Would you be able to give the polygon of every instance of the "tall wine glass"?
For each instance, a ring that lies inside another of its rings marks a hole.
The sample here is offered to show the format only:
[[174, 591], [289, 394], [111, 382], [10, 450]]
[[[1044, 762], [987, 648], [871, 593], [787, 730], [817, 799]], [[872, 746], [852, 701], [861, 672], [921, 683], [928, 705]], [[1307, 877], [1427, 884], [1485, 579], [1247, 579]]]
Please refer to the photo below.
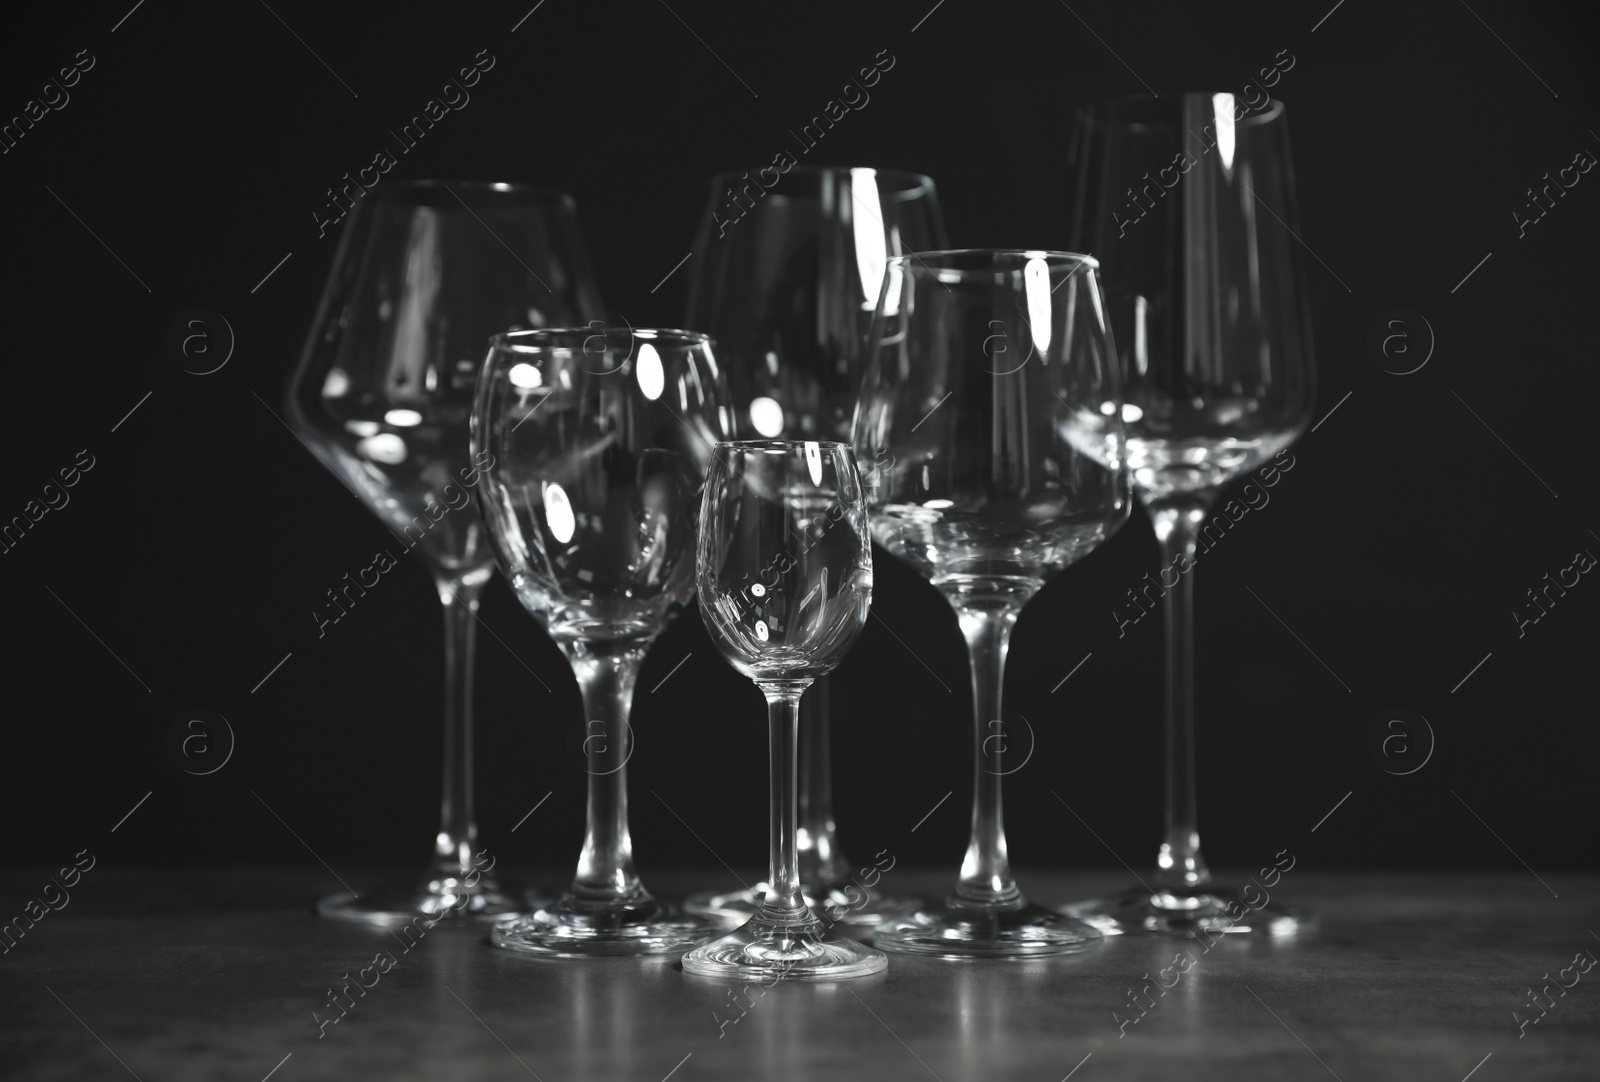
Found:
[[[944, 223], [933, 181], [926, 176], [890, 170], [796, 166], [781, 175], [773, 168], [715, 175], [693, 251], [686, 325], [712, 334], [727, 374], [740, 437], [848, 441], [860, 377], [865, 336], [880, 290], [887, 257], [946, 247]], [[851, 880], [860, 870], [840, 851], [831, 793], [829, 680], [823, 675], [802, 701], [799, 764], [799, 864], [802, 889], [813, 906], [840, 914], [846, 927], [868, 928], [915, 905]], [[695, 895], [685, 907], [732, 924], [747, 919], [758, 905], [765, 883], [752, 888]]]
[[862, 483], [850, 447], [839, 442], [766, 440], [719, 444], [705, 491], [697, 564], [701, 614], [714, 642], [733, 667], [756, 682], [768, 701], [770, 752], [770, 871], [759, 906], [744, 926], [683, 956], [685, 973], [731, 979], [829, 980], [869, 975], [886, 969], [885, 955], [839, 934], [812, 911], [802, 894], [798, 868], [797, 773], [799, 702], [815, 678], [834, 669], [859, 637], [870, 608], [872, 581], [871, 542]]
[[496, 925], [491, 936], [498, 946], [544, 955], [651, 954], [685, 950], [712, 931], [703, 919], [679, 915], [647, 892], [633, 866], [625, 771], [635, 743], [628, 718], [639, 666], [671, 614], [693, 597], [695, 545], [701, 494], [713, 444], [732, 427], [719, 371], [706, 336], [690, 332], [622, 328], [523, 331], [494, 337], [480, 377], [472, 417], [472, 450], [496, 462], [478, 489], [484, 519], [502, 569], [518, 597], [567, 657], [580, 686], [585, 714], [584, 754], [588, 776], [587, 828], [574, 882], [558, 903]]
[[581, 322], [599, 313], [600, 303], [570, 197], [556, 191], [518, 184], [447, 181], [380, 183], [351, 210], [297, 369], [286, 391], [289, 425], [383, 522], [395, 540], [385, 550], [394, 559], [414, 551], [433, 573], [445, 621], [445, 700], [442, 810], [432, 860], [419, 882], [384, 883], [366, 893], [328, 896], [317, 907], [325, 917], [380, 924], [405, 923], [418, 916], [492, 919], [529, 908], [530, 900], [475, 869], [476, 831], [473, 784], [473, 668], [478, 602], [493, 561], [471, 493], [485, 473], [484, 463], [469, 461], [469, 412], [484, 341], [507, 326]]
[[1124, 377], [1129, 465], [1134, 488], [1153, 521], [1160, 551], [1166, 638], [1166, 822], [1152, 885], [1069, 906], [1067, 910], [1110, 932], [1129, 930], [1292, 933], [1306, 917], [1274, 903], [1247, 906], [1235, 891], [1214, 883], [1201, 851], [1197, 824], [1194, 749], [1192, 600], [1198, 539], [1221, 489], [1293, 443], [1311, 418], [1314, 377], [1309, 322], [1295, 229], [1295, 193], [1283, 103], [1247, 104], [1224, 92], [1108, 100], [1083, 109], [1075, 117], [1072, 151], [1078, 194], [1075, 216], [1076, 242], [1097, 253], [1107, 273], [1109, 311]]
[[872, 942], [885, 950], [934, 955], [1007, 957], [1069, 953], [1093, 945], [1100, 933], [1084, 923], [1027, 902], [1012, 877], [1003, 827], [1001, 778], [1006, 772], [1004, 743], [985, 739], [1002, 715], [1003, 670], [1012, 628], [1023, 607], [1049, 578], [1094, 549], [1126, 519], [1129, 503], [1123, 457], [1119, 379], [1104, 315], [1097, 264], [1085, 256], [1059, 252], [968, 250], [891, 259], [869, 342], [869, 362], [854, 426], [855, 451], [867, 462], [872, 531], [879, 544], [928, 578], [954, 608], [969, 649], [974, 689], [974, 797], [971, 836], [957, 886], [944, 903], [878, 926]]

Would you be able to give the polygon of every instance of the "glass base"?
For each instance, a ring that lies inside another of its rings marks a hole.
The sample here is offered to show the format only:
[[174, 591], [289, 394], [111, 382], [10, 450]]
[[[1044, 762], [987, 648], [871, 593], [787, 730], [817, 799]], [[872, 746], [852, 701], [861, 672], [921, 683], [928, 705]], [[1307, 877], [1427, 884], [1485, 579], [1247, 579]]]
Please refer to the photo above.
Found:
[[[917, 900], [888, 897], [875, 890], [862, 891], [852, 886], [848, 889], [833, 887], [820, 900], [810, 889], [804, 892], [804, 901], [811, 913], [825, 917], [843, 911], [842, 915], [832, 918], [832, 923], [849, 934], [865, 934], [888, 920], [909, 916], [920, 904]], [[738, 928], [753, 917], [764, 899], [766, 885], [763, 881], [750, 889], [726, 892], [702, 892], [685, 900], [684, 908], [687, 913], [705, 917], [728, 929]]]
[[497, 946], [514, 951], [557, 957], [624, 956], [663, 954], [685, 951], [715, 934], [715, 926], [701, 918], [683, 915], [647, 894], [632, 902], [590, 901], [568, 894], [557, 903], [526, 915], [500, 921], [491, 931], [491, 941]]
[[770, 913], [763, 908], [739, 929], [687, 953], [681, 961], [684, 973], [732, 981], [830, 981], [868, 976], [882, 972], [888, 967], [885, 955], [832, 930], [807, 908], [795, 914]]
[[1141, 885], [1114, 895], [1064, 905], [1060, 912], [1094, 926], [1104, 935], [1146, 932], [1186, 935], [1203, 932], [1208, 935], [1234, 934], [1290, 936], [1311, 926], [1315, 919], [1310, 913], [1266, 901], [1258, 908], [1250, 908], [1237, 892], [1216, 883], [1197, 888], [1150, 891]]
[[394, 927], [407, 924], [419, 917], [444, 923], [482, 923], [532, 911], [548, 904], [548, 900], [527, 889], [505, 883], [494, 877], [482, 874], [471, 887], [458, 877], [439, 877], [420, 884], [414, 882], [384, 884], [363, 893], [341, 892], [322, 898], [316, 906], [318, 914], [325, 918], [382, 927]]
[[1020, 899], [1005, 905], [985, 906], [951, 897], [941, 906], [921, 910], [907, 918], [885, 922], [873, 934], [872, 943], [885, 951], [955, 958], [1020, 958], [1071, 954], [1089, 949], [1102, 941], [1101, 933], [1087, 923]]

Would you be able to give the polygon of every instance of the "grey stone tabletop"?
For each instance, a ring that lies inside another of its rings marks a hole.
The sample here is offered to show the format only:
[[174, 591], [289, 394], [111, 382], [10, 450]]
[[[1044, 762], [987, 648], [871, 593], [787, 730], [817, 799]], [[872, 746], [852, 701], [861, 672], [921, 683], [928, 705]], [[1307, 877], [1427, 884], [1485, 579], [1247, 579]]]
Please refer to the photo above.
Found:
[[[492, 948], [483, 929], [438, 927], [380, 976], [319, 1036], [329, 994], [394, 941], [386, 934], [319, 920], [310, 907], [332, 885], [323, 869], [97, 869], [0, 957], [0, 1077], [36, 1080], [310, 1080], [626, 1079], [647, 1082], [735, 1079], [1014, 1080], [1434, 1080], [1600, 1080], [1600, 971], [1582, 972], [1600, 952], [1600, 875], [1524, 873], [1294, 873], [1273, 893], [1318, 915], [1316, 928], [1291, 940], [1113, 937], [1082, 956], [1017, 962], [951, 962], [892, 955], [887, 974], [844, 983], [739, 989], [683, 975], [674, 959], [540, 960]], [[1121, 874], [1022, 872], [1018, 878], [1034, 900], [1051, 905], [1123, 886]], [[720, 884], [726, 873], [646, 874], [664, 897]], [[18, 870], [0, 876], [8, 915], [34, 896], [44, 875]], [[897, 891], [941, 895], [951, 875], [897, 870]]]

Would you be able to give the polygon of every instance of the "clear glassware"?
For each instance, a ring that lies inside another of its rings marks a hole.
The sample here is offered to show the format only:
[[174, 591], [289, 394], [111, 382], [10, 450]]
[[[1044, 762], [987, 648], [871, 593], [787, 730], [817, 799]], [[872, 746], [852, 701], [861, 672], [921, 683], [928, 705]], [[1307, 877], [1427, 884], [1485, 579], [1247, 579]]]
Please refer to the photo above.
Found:
[[[570, 197], [552, 190], [516, 184], [451, 181], [380, 183], [350, 211], [302, 356], [285, 394], [288, 424], [383, 522], [393, 536], [392, 559], [414, 550], [433, 572], [445, 622], [445, 695], [442, 811], [432, 860], [419, 881], [382, 884], [365, 893], [331, 895], [317, 906], [324, 917], [387, 925], [409, 922], [415, 917], [494, 919], [528, 909], [534, 900], [474, 866], [477, 846], [473, 784], [473, 664], [479, 597], [492, 572], [492, 559], [471, 494], [483, 471], [469, 457], [468, 419], [482, 351], [489, 336], [510, 326], [581, 322], [599, 314], [600, 302]], [[339, 600], [354, 602], [362, 587], [329, 599], [328, 615], [340, 615]]]
[[1295, 194], [1284, 107], [1280, 101], [1247, 103], [1223, 92], [1107, 100], [1077, 111], [1070, 151], [1077, 184], [1075, 242], [1098, 254], [1107, 275], [1108, 308], [1123, 374], [1130, 477], [1153, 522], [1161, 554], [1160, 589], [1164, 591], [1166, 678], [1165, 829], [1150, 887], [1141, 884], [1115, 896], [1075, 903], [1065, 910], [1111, 933], [1134, 930], [1290, 934], [1309, 918], [1270, 901], [1251, 906], [1234, 890], [1214, 883], [1200, 849], [1196, 810], [1192, 603], [1198, 539], [1221, 489], [1290, 445], [1310, 422], [1315, 382], [1309, 317], [1296, 234]]
[[701, 494], [714, 443], [732, 429], [722, 379], [707, 336], [686, 331], [593, 327], [515, 332], [495, 337], [484, 362], [472, 415], [472, 448], [496, 463], [478, 489], [483, 516], [500, 565], [518, 598], [567, 656], [583, 695], [588, 796], [586, 833], [573, 884], [556, 903], [495, 925], [491, 939], [505, 949], [553, 955], [658, 954], [684, 950], [710, 935], [713, 927], [700, 918], [682, 915], [647, 892], [633, 866], [625, 769], [635, 742], [628, 720], [638, 670], [650, 646], [673, 614], [693, 597], [695, 544]]
[[684, 955], [684, 973], [735, 980], [832, 980], [870, 975], [886, 969], [886, 956], [841, 934], [810, 908], [802, 893], [798, 867], [797, 768], [800, 699], [815, 678], [835, 669], [860, 635], [870, 609], [872, 581], [871, 538], [861, 480], [849, 445], [831, 441], [762, 440], [719, 444], [705, 490], [697, 564], [701, 615], [715, 644], [735, 669], [753, 680], [768, 700], [770, 750], [770, 870], [759, 907], [741, 927]]
[[[694, 248], [685, 325], [711, 333], [728, 378], [740, 438], [848, 439], [862, 367], [863, 347], [888, 257], [946, 247], [944, 223], [933, 181], [926, 176], [890, 170], [797, 166], [775, 179], [768, 193], [761, 169], [715, 175]], [[816, 909], [844, 913], [843, 926], [863, 930], [914, 909], [915, 901], [894, 898], [851, 880], [858, 869], [840, 850], [832, 805], [829, 680], [823, 675], [801, 702], [799, 777], [799, 865], [803, 893]], [[685, 907], [734, 926], [749, 918], [767, 886], [763, 883], [751, 888], [694, 895]]]
[[1027, 901], [1011, 876], [1002, 817], [1004, 746], [985, 739], [1002, 714], [1003, 671], [1011, 631], [1022, 608], [1049, 578], [1093, 550], [1116, 530], [1129, 513], [1117, 364], [1104, 317], [1098, 267], [1088, 256], [1058, 252], [967, 250], [891, 259], [869, 341], [869, 360], [854, 426], [854, 448], [865, 463], [874, 540], [928, 578], [954, 608], [968, 646], [974, 686], [974, 799], [970, 841], [957, 886], [944, 903], [878, 926], [872, 942], [885, 950], [944, 956], [1013, 957], [1069, 953], [1090, 947], [1101, 938], [1093, 927]]

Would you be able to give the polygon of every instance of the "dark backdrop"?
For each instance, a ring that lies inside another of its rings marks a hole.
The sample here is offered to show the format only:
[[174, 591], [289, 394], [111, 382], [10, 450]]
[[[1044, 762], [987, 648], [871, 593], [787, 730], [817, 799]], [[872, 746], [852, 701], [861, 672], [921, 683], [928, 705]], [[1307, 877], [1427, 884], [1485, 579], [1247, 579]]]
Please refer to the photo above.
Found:
[[[0, 110], [10, 117], [82, 49], [95, 59], [62, 102], [0, 158], [5, 227], [4, 517], [18, 514], [84, 448], [95, 465], [0, 561], [6, 634], [5, 794], [12, 860], [57, 861], [84, 847], [122, 862], [310, 861], [422, 860], [436, 824], [442, 627], [424, 567], [408, 560], [319, 641], [310, 609], [386, 540], [381, 527], [274, 417], [338, 238], [318, 238], [311, 213], [457, 70], [486, 48], [496, 65], [391, 176], [529, 180], [572, 193], [610, 305], [636, 325], [679, 323], [688, 271], [651, 290], [688, 251], [710, 174], [768, 162], [855, 71], [888, 49], [895, 66], [807, 160], [925, 171], [938, 181], [955, 245], [1057, 247], [1067, 244], [1066, 140], [1071, 108], [1096, 97], [1153, 87], [1239, 89], [1285, 49], [1296, 61], [1272, 91], [1290, 106], [1318, 365], [1317, 417], [1338, 408], [1293, 448], [1295, 466], [1199, 565], [1197, 649], [1202, 825], [1213, 864], [1257, 864], [1285, 846], [1319, 866], [1594, 867], [1598, 585], [1585, 576], [1519, 637], [1512, 606], [1600, 540], [1592, 452], [1599, 171], [1585, 174], [1519, 237], [1528, 188], [1599, 146], [1593, 34], [1574, 8], [1490, 1], [1199, 4], [890, 2], [545, 4], [199, 3], [129, 2], [10, 12]], [[1148, 520], [1138, 512], [1114, 540], [1048, 586], [1017, 626], [1007, 697], [1038, 734], [1034, 758], [1008, 781], [1008, 829], [1019, 865], [1147, 864], [1160, 831], [1160, 619], [1119, 632], [1111, 611], [1157, 559]], [[967, 668], [954, 618], [931, 588], [881, 557], [872, 623], [836, 678], [836, 804], [847, 850], [955, 868], [964, 844], [969, 788]], [[635, 705], [634, 832], [641, 867], [764, 860], [765, 729], [760, 695], [717, 656], [692, 610], [663, 635], [646, 664]], [[578, 692], [557, 651], [498, 582], [485, 599], [480, 650], [480, 820], [484, 845], [514, 861], [569, 865], [579, 847], [584, 776], [565, 750]], [[187, 375], [168, 357], [168, 322], [196, 305], [224, 314], [238, 337], [233, 359], [214, 376]], [[181, 772], [165, 749], [170, 721], [193, 706], [223, 713], [238, 737], [231, 761], [206, 777]], [[1427, 367], [1403, 378], [1380, 371], [1366, 343], [1375, 316], [1398, 305], [1426, 317], [1438, 340]], [[1421, 770], [1396, 776], [1367, 751], [1372, 722], [1392, 706], [1424, 715], [1437, 745]]]

